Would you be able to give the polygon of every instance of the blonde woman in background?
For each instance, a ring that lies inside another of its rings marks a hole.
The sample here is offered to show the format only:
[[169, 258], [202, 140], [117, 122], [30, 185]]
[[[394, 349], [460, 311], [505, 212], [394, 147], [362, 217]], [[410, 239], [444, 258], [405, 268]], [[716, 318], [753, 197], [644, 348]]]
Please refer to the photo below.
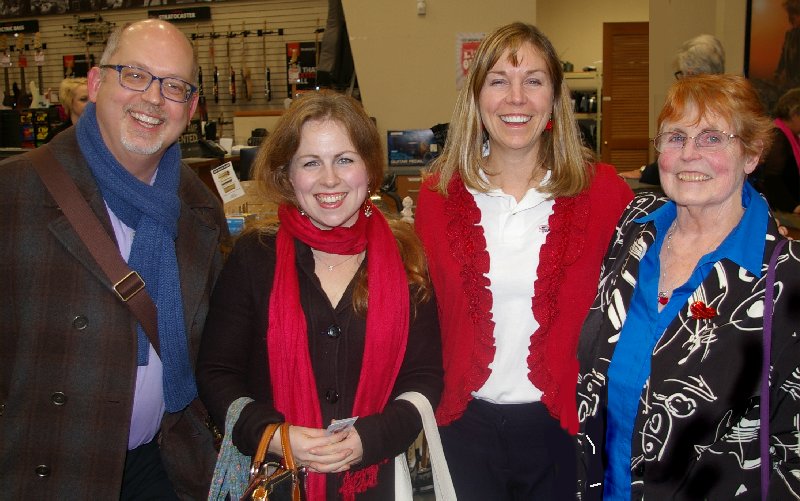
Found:
[[88, 95], [87, 78], [83, 77], [77, 78], [65, 78], [61, 83], [59, 87], [59, 101], [67, 118], [61, 125], [53, 129], [49, 132], [45, 142], [49, 142], [55, 135], [76, 123], [78, 119], [83, 112], [84, 108], [88, 102]]

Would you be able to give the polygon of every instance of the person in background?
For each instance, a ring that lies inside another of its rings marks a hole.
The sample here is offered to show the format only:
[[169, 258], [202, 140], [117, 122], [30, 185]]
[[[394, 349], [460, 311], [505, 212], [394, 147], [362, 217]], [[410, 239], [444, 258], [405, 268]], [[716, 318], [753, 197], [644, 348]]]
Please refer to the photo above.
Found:
[[78, 123], [44, 145], [62, 165], [131, 268], [141, 276], [157, 310], [160, 357], [59, 208], [32, 167], [31, 152], [13, 157], [0, 164], [0, 288], [5, 292], [0, 311], [4, 323], [0, 354], [0, 481], [5, 499], [178, 499], [200, 499], [206, 497], [215, 459], [213, 438], [199, 418], [195, 421], [188, 406], [197, 395], [193, 368], [213, 283], [222, 265], [220, 246], [228, 232], [220, 201], [182, 161], [177, 141], [195, 110], [197, 71], [188, 39], [172, 24], [153, 19], [132, 23], [112, 33], [98, 67], [91, 68], [88, 77], [89, 101]]
[[[654, 146], [658, 152], [664, 198], [652, 193], [639, 194], [624, 213], [603, 263], [599, 291], [581, 332], [579, 348], [580, 376], [578, 386], [580, 499], [632, 500], [647, 499], [759, 499], [761, 459], [772, 462], [768, 499], [797, 499], [800, 491], [800, 451], [797, 446], [797, 425], [800, 420], [797, 389], [800, 385], [800, 278], [800, 242], [789, 242], [777, 258], [774, 304], [764, 304], [767, 266], [781, 235], [765, 201], [746, 180], [772, 141], [772, 125], [750, 83], [739, 75], [703, 75], [676, 81], [667, 93], [666, 103], [659, 116]], [[760, 458], [759, 417], [762, 342], [765, 309], [773, 307], [769, 415], [770, 458]]]
[[775, 210], [800, 214], [800, 141], [797, 137], [800, 133], [800, 88], [795, 88], [782, 95], [777, 104], [774, 111], [774, 142], [763, 162], [758, 168], [754, 176], [757, 187], [765, 196], [771, 207]]
[[[678, 79], [704, 74], [723, 74], [725, 70], [725, 52], [721, 42], [711, 34], [701, 34], [684, 42], [677, 53], [674, 62], [675, 71], [674, 76]], [[619, 173], [623, 178], [636, 179], [643, 183], [655, 185], [660, 185], [658, 163], [655, 161], [640, 168]]]
[[459, 500], [575, 499], [575, 448], [573, 436], [578, 426], [574, 395], [577, 373], [576, 348], [579, 329], [595, 294], [601, 261], [620, 215], [633, 195], [611, 166], [593, 162], [592, 152], [582, 146], [558, 55], [549, 40], [534, 26], [517, 22], [495, 29], [480, 44], [456, 104], [443, 153], [434, 162], [419, 194], [415, 225], [425, 248], [431, 277], [439, 302], [445, 372], [444, 391], [436, 415], [447, 460]]
[[77, 78], [65, 78], [61, 83], [59, 87], [59, 101], [67, 118], [60, 126], [50, 130], [47, 137], [44, 142], [47, 143], [57, 134], [76, 123], [89, 100], [87, 82], [87, 78], [81, 77]]
[[[308, 468], [307, 500], [361, 499], [388, 500], [394, 499], [394, 457], [407, 449], [422, 429], [420, 414], [411, 403], [393, 399], [406, 391], [421, 392], [436, 408], [442, 388], [442, 359], [436, 303], [428, 281], [423, 251], [411, 224], [399, 221], [388, 222], [369, 200], [382, 181], [386, 163], [376, 127], [359, 102], [348, 96], [328, 91], [306, 93], [294, 101], [262, 146], [256, 159], [254, 177], [279, 206], [277, 232], [268, 226], [238, 238], [213, 294], [197, 367], [200, 394], [215, 421], [233, 431], [228, 436], [241, 454], [252, 456], [268, 423], [290, 422], [290, 443], [295, 460]], [[353, 428], [328, 435], [326, 429], [330, 421], [358, 416]], [[281, 438], [277, 432], [268, 450], [281, 455]], [[237, 487], [230, 495], [237, 499], [241, 491]]]

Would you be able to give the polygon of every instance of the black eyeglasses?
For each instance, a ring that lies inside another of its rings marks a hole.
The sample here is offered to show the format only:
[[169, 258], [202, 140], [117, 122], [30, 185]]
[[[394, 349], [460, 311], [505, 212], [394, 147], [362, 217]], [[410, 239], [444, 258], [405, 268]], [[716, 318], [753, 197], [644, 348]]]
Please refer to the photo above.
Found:
[[694, 139], [696, 148], [700, 150], [709, 152], [722, 150], [734, 139], [738, 138], [737, 135], [717, 130], [706, 130], [693, 137], [681, 132], [675, 131], [670, 131], [664, 132], [656, 136], [653, 140], [654, 147], [659, 152], [678, 150], [683, 148], [689, 139]]
[[183, 103], [187, 102], [191, 97], [193, 93], [197, 91], [197, 87], [183, 80], [173, 77], [159, 77], [141, 68], [127, 65], [101, 65], [100, 68], [105, 69], [113, 69], [118, 72], [119, 80], [119, 84], [124, 88], [138, 92], [144, 92], [148, 90], [153, 81], [159, 80], [161, 95], [166, 99], [174, 102]]

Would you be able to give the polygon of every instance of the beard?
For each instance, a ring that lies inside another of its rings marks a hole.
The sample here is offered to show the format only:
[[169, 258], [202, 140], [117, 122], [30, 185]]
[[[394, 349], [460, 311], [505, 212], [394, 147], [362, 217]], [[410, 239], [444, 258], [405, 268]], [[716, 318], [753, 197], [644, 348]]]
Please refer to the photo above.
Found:
[[163, 121], [159, 126], [159, 130], [155, 135], [151, 134], [146, 131], [135, 130], [126, 126], [125, 122], [121, 123], [120, 140], [123, 147], [128, 151], [132, 153], [146, 155], [151, 155], [156, 153], [164, 147], [165, 140], [167, 117], [163, 116], [158, 108], [151, 108], [144, 111], [138, 107], [128, 106], [124, 111], [129, 114], [137, 112], [146, 113], [151, 116], [156, 116]]

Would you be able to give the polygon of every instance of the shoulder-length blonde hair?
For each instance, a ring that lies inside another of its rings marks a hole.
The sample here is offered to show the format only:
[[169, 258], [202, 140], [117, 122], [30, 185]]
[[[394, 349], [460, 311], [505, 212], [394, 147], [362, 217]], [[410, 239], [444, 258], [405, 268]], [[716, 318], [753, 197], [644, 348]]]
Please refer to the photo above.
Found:
[[466, 185], [476, 190], [485, 191], [490, 188], [480, 177], [479, 172], [484, 166], [482, 151], [485, 135], [479, 104], [479, 97], [488, 73], [498, 60], [506, 54], [512, 64], [518, 65], [517, 53], [524, 44], [530, 44], [544, 59], [553, 88], [554, 96], [552, 115], [553, 129], [542, 133], [539, 163], [552, 172], [550, 178], [542, 188], [554, 197], [575, 195], [587, 189], [591, 181], [593, 155], [581, 142], [579, 131], [574, 117], [570, 91], [564, 81], [561, 63], [552, 44], [542, 32], [533, 25], [517, 22], [498, 28], [483, 39], [474, 57], [464, 85], [459, 93], [449, 127], [447, 141], [442, 153], [432, 164], [431, 170], [439, 175], [437, 187], [440, 192], [447, 194], [447, 186], [455, 172], [459, 172]]
[[[308, 121], [328, 120], [341, 124], [346, 131], [355, 149], [366, 165], [370, 193], [376, 193], [382, 181], [385, 170], [385, 160], [377, 127], [359, 102], [349, 96], [331, 91], [324, 90], [302, 94], [279, 119], [274, 129], [260, 148], [254, 161], [253, 176], [266, 196], [275, 203], [299, 206], [289, 176], [291, 160], [299, 148], [303, 127]], [[417, 236], [408, 223], [390, 221], [390, 227], [398, 244], [409, 282], [413, 286], [415, 302], [427, 301], [430, 295], [425, 257]], [[367, 275], [363, 273], [359, 275], [353, 297], [354, 308], [360, 313], [365, 314], [367, 306]]]
[[768, 151], [773, 139], [773, 121], [765, 114], [758, 95], [748, 80], [742, 76], [724, 74], [720, 75], [707, 74], [687, 77], [675, 81], [668, 90], [665, 103], [658, 117], [657, 123], [659, 133], [664, 132], [663, 127], [665, 123], [675, 123], [687, 119], [687, 113], [693, 113], [697, 124], [704, 118], [719, 117], [729, 123], [733, 130], [724, 131], [738, 136], [746, 154], [758, 156], [760, 160]]

